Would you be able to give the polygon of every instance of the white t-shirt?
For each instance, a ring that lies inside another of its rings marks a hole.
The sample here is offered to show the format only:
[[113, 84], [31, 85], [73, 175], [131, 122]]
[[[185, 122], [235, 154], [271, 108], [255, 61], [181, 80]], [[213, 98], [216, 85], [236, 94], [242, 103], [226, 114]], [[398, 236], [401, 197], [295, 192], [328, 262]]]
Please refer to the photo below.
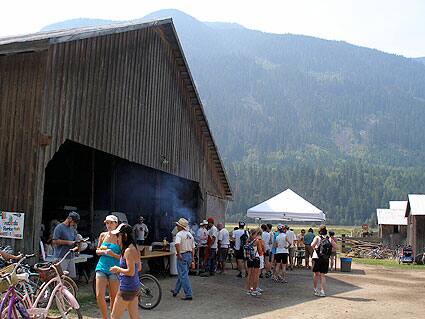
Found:
[[218, 229], [213, 225], [210, 229], [208, 235], [209, 233], [210, 238], [215, 237], [215, 241], [214, 242], [211, 246], [212, 249], [217, 249], [218, 245]]
[[220, 247], [223, 248], [228, 248], [230, 245], [229, 233], [227, 229], [225, 228], [223, 228], [219, 231], [218, 236], [218, 241], [220, 241]]
[[145, 234], [149, 233], [148, 232], [148, 228], [146, 224], [142, 223], [138, 223], [133, 226], [133, 230], [135, 231], [136, 239], [141, 241], [145, 240]]
[[197, 236], [198, 242], [201, 244], [199, 245], [205, 246], [207, 244], [208, 234], [208, 230], [205, 228], [202, 227], [198, 229]]
[[285, 233], [281, 233], [276, 237], [275, 242], [277, 243], [276, 254], [283, 253], [289, 253], [288, 248], [290, 245], [287, 241], [287, 234]]
[[244, 229], [238, 229], [234, 231], [233, 232], [233, 237], [235, 240], [235, 247], [234, 245], [235, 250], [240, 250], [241, 248], [241, 243], [240, 239], [242, 235], [246, 232]]
[[175, 244], [180, 244], [180, 253], [191, 252], [195, 248], [195, 244], [193, 235], [188, 231], [184, 230], [177, 232], [175, 240]]
[[287, 230], [286, 234], [288, 238], [288, 240], [291, 245], [290, 247], [294, 247], [294, 241], [296, 240], [296, 236], [294, 232], [290, 230]]
[[271, 250], [270, 240], [270, 236], [271, 236], [269, 232], [264, 231], [262, 234], [262, 240], [263, 240], [265, 247], [266, 252], [267, 250]]

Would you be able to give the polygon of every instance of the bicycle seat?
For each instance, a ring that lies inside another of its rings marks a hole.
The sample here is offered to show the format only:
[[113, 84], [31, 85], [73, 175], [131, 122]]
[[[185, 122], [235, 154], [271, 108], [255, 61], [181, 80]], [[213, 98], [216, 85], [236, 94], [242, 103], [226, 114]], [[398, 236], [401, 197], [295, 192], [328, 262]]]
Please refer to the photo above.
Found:
[[64, 275], [68, 276], [69, 275], [69, 271], [64, 270], [63, 273]]
[[20, 274], [16, 274], [17, 279], [20, 281], [28, 281], [29, 279], [29, 274], [27, 273], [18, 273]]

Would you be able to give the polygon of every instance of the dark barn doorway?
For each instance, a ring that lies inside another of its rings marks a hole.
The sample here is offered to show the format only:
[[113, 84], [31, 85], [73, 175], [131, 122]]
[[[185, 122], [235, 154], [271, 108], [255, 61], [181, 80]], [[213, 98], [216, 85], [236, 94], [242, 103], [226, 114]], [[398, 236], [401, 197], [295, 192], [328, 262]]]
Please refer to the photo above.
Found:
[[147, 242], [160, 241], [165, 237], [171, 242], [171, 231], [174, 226], [174, 221], [181, 217], [185, 217], [193, 223], [199, 222], [201, 196], [198, 183], [122, 159], [117, 157], [71, 141], [66, 141], [55, 154], [45, 170], [45, 179], [42, 222], [45, 227], [42, 240], [48, 240], [54, 226], [65, 219], [70, 210], [76, 210], [80, 215], [82, 220], [78, 226], [78, 232], [84, 237], [95, 239], [103, 228], [103, 220], [106, 215], [112, 212], [119, 212], [124, 213], [130, 225], [137, 223], [139, 216], [145, 216], [145, 222], [150, 230]]

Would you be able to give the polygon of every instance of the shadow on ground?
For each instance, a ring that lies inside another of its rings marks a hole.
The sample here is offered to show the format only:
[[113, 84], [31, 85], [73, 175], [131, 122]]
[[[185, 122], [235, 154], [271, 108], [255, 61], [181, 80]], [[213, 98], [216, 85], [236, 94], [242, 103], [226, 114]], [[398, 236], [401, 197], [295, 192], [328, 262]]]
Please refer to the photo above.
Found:
[[[154, 311], [141, 311], [141, 318], [173, 318], [177, 317], [190, 318], [245, 318], [277, 310], [284, 312], [286, 307], [309, 302], [319, 299], [313, 295], [312, 280], [312, 273], [308, 270], [294, 270], [289, 273], [288, 284], [276, 283], [269, 279], [262, 279], [260, 285], [264, 292], [261, 297], [254, 297], [246, 294], [244, 288], [244, 279], [236, 278], [236, 271], [229, 271], [225, 274], [208, 277], [190, 276], [195, 298], [191, 301], [181, 301], [182, 294], [174, 299], [169, 291], [175, 283], [175, 278], [160, 279], [163, 290], [163, 298], [159, 306]], [[329, 287], [327, 294], [331, 296], [359, 289], [355, 285], [333, 278], [328, 278]], [[351, 301], [361, 301], [362, 298], [355, 298]]]

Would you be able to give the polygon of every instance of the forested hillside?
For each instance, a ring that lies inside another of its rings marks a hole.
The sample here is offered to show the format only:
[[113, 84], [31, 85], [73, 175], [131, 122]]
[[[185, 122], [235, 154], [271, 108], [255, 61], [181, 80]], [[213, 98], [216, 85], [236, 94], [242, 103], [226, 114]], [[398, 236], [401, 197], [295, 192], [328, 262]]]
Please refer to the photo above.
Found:
[[[408, 192], [425, 192], [425, 171], [423, 165], [425, 158], [425, 65], [420, 61], [340, 42], [290, 34], [278, 35], [249, 30], [236, 24], [216, 23], [203, 23], [178, 11], [169, 10], [154, 13], [141, 20], [148, 20], [172, 16], [190, 67], [204, 105], [211, 128], [222, 155], [234, 192], [234, 201], [229, 208], [228, 219], [235, 220], [244, 216], [247, 208], [289, 187], [325, 211], [331, 223], [356, 224], [374, 220], [375, 208], [387, 206], [387, 201], [405, 199]], [[54, 27], [67, 26], [66, 22]]]

